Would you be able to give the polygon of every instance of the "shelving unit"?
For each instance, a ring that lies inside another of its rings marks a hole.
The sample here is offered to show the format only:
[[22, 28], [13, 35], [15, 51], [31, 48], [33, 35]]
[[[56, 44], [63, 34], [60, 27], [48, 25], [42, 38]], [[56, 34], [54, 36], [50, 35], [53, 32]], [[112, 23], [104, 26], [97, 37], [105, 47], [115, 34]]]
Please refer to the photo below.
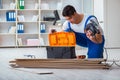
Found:
[[[45, 17], [49, 17], [54, 18], [54, 16], [53, 11], [56, 10], [58, 11], [60, 18], [62, 18], [61, 11], [65, 5], [69, 4], [75, 6], [75, 7], [78, 11], [81, 10], [80, 12], [87, 14], [92, 14], [94, 10], [93, 9], [93, 1], [95, 0], [90, 0], [90, 4], [89, 5], [87, 0], [64, 0], [66, 1], [60, 0], [0, 0], [0, 47], [27, 47], [31, 46], [27, 44], [27, 40], [30, 39], [35, 39], [35, 41], [32, 42], [35, 42], [36, 40], [37, 38], [38, 42], [38, 45], [30, 45], [34, 47], [35, 46], [39, 47], [42, 46], [49, 46], [49, 44], [48, 35], [51, 29], [54, 28], [58, 31], [61, 31], [61, 26], [55, 25], [53, 25], [53, 22], [55, 21], [49, 21], [45, 20]], [[8, 19], [7, 14], [12, 13], [12, 16], [14, 16], [12, 19], [12, 21]], [[22, 28], [25, 30], [18, 30]], [[43, 30], [41, 30], [41, 25], [42, 27]], [[20, 3], [19, 1], [24, 1]], [[22, 26], [24, 27], [19, 27]], [[45, 30], [44, 28], [45, 25]], [[21, 4], [21, 8], [20, 6]], [[81, 5], [78, 5], [79, 4]]]
[[[54, 28], [57, 27], [53, 25], [53, 21], [44, 21], [43, 17], [54, 17], [53, 11], [56, 10], [58, 10], [60, 12], [62, 11], [60, 10], [62, 6], [62, 0], [0, 0], [1, 2], [0, 7], [1, 5], [0, 14], [0, 47], [21, 47], [38, 46], [49, 46], [48, 36], [50, 29], [50, 28]], [[41, 28], [41, 24], [44, 24], [45, 26], [45, 32], [42, 33], [40, 32]], [[36, 41], [39, 43], [34, 45], [33, 43], [37, 43], [34, 41]], [[23, 29], [23, 31], [19, 31], [17, 30]], [[8, 17], [10, 18], [10, 21], [7, 20], [9, 20]], [[8, 16], [10, 15], [12, 15], [13, 16]], [[8, 15], [7, 14], [8, 11]], [[21, 1], [23, 2], [20, 2]], [[15, 20], [12, 20], [13, 19]]]
[[14, 21], [7, 21], [6, 18], [6, 14], [9, 10], [11, 12], [12, 11], [16, 11], [16, 9], [11, 7], [10, 4], [11, 3], [15, 3], [15, 0], [0, 0], [0, 7], [1, 5], [0, 10], [0, 47], [12, 47], [16, 46], [16, 33], [9, 33], [9, 30], [10, 26], [16, 26], [16, 22]]

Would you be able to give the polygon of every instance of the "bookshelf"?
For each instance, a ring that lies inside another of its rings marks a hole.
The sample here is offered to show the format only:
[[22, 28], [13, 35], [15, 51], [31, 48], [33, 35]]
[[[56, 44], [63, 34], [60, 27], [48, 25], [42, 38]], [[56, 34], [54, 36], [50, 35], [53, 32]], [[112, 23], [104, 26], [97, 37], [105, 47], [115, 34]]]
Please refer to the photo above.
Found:
[[50, 28], [54, 28], [57, 27], [53, 25], [53, 19], [52, 21], [48, 21], [44, 20], [44, 17], [54, 17], [53, 12], [55, 10], [59, 10], [57, 11], [61, 12], [62, 2], [62, 0], [0, 0], [0, 47], [20, 47], [39, 46], [49, 46], [48, 36], [50, 29]]

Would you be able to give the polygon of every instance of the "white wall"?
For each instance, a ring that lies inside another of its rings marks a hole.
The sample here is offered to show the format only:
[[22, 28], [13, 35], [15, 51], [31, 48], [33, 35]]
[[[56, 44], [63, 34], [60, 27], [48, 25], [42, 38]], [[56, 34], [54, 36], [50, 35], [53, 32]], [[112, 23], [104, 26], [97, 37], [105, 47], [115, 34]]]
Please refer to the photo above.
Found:
[[103, 15], [104, 11], [103, 13], [104, 9], [103, 0], [94, 0], [94, 14], [97, 18], [104, 32], [104, 13]]
[[63, 8], [67, 5], [73, 5], [77, 11], [81, 13], [82, 11], [83, 13], [82, 8], [83, 5], [82, 2], [83, 4], [82, 0], [64, 0], [63, 2], [63, 6], [62, 4]]
[[63, 7], [65, 7], [67, 5], [73, 5], [78, 13], [92, 14], [93, 14], [93, 1], [95, 0], [64, 0], [63, 3]]
[[120, 27], [119, 28], [120, 24], [119, 20], [120, 18], [119, 12], [120, 14], [120, 8], [119, 10], [120, 6], [120, 0], [94, 0], [94, 14], [98, 19], [100, 23], [100, 24], [102, 27], [104, 31], [106, 41], [105, 44], [107, 45], [105, 45], [106, 47], [117, 48], [115, 47], [120, 48], [120, 40], [119, 33]]
[[106, 46], [109, 47], [119, 47], [120, 49], [120, 34], [119, 36], [120, 28], [120, 0], [104, 0], [104, 16], [105, 20], [104, 18], [105, 27], [104, 25], [106, 40]]

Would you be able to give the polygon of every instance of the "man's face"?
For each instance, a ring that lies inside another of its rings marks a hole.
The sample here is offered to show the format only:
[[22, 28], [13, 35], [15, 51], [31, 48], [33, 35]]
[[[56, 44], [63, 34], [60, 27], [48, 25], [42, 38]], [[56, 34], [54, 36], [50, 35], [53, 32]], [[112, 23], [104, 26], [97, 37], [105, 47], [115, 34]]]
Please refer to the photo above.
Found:
[[69, 17], [70, 16], [65, 16], [65, 19], [72, 23], [73, 24], [77, 23], [76, 22], [76, 19], [75, 14], [73, 15]]

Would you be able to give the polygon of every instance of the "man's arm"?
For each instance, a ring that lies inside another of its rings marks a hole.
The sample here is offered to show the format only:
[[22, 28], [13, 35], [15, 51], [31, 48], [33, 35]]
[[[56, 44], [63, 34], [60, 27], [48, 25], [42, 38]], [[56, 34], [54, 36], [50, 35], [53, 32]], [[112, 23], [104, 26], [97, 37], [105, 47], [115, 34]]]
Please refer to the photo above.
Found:
[[69, 22], [67, 21], [65, 21], [62, 27], [62, 30], [65, 32], [71, 32], [71, 26]]
[[98, 21], [96, 17], [92, 17], [90, 20], [90, 21], [86, 26], [85, 31], [86, 35], [92, 42], [97, 43], [102, 43], [102, 38], [103, 32], [101, 26], [100, 26]]
[[95, 43], [102, 43], [102, 35], [100, 34], [95, 34], [94, 38], [93, 36], [89, 39]]
[[86, 35], [92, 42], [97, 43], [102, 43], [102, 37], [101, 33], [97, 33], [93, 36], [91, 31], [89, 29], [87, 32], [86, 30]]

